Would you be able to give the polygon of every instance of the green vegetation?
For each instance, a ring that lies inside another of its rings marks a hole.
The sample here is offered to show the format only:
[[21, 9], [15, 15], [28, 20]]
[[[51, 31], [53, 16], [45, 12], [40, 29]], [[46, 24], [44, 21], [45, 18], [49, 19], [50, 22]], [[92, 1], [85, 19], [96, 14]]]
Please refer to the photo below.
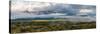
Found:
[[67, 21], [61, 21], [57, 20], [59, 21], [53, 20], [55, 21], [51, 20], [33, 20], [28, 22], [24, 21], [14, 21], [16, 22], [11, 21], [11, 33], [19, 33], [32, 32], [40, 32], [53, 31], [66, 30], [70, 30], [79, 29], [83, 29], [96, 28], [96, 22], [95, 21], [91, 22], [80, 22], [76, 23]]

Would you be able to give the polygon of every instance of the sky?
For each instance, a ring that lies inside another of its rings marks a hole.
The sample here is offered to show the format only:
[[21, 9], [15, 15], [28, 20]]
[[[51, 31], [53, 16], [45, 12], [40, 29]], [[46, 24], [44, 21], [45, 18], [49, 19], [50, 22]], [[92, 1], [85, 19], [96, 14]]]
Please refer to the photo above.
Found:
[[17, 1], [33, 1], [46, 2], [51, 2], [60, 3], [64, 3], [73, 4], [77, 4], [90, 5], [96, 5], [96, 0], [11, 0], [16, 2]]
[[[17, 18], [17, 17], [33, 17], [33, 16], [38, 16], [36, 15], [37, 13], [35, 13], [35, 12], [44, 11], [44, 10], [46, 11], [46, 10], [54, 10], [54, 12], [56, 12], [56, 11], [62, 11], [63, 8], [68, 9], [70, 14], [70, 12], [75, 13], [75, 11], [77, 12], [77, 9], [74, 9], [70, 7], [74, 7], [69, 5], [64, 5], [64, 4], [81, 4], [81, 5], [89, 5], [92, 6], [93, 5], [94, 6], [96, 3], [95, 3], [95, 0], [87, 0], [87, 1], [84, 1], [84, 0], [59, 0], [59, 1], [58, 0], [12, 0], [12, 4], [11, 4], [12, 6], [11, 7], [12, 14], [11, 17]], [[80, 11], [80, 13], [82, 13], [83, 14], [84, 13], [84, 14], [87, 14], [87, 13], [93, 13], [94, 14], [95, 13], [95, 8], [93, 8], [93, 10], [91, 9], [91, 6], [90, 9], [80, 9], [80, 10], [78, 10], [78, 11]], [[51, 14], [47, 14], [47, 15], [54, 15], [55, 16], [55, 15], [67, 15], [65, 13], [51, 13]], [[31, 12], [31, 11], [34, 12], [34, 13], [31, 14], [31, 13], [29, 14], [28, 13], [20, 13], [27, 10]], [[52, 5], [50, 3], [40, 3], [40, 2], [51, 2], [52, 3]], [[82, 8], [89, 8], [89, 7], [82, 7]], [[45, 16], [44, 14], [39, 16]], [[57, 3], [57, 5], [55, 3]], [[60, 3], [62, 3], [61, 5]], [[35, 2], [35, 1], [37, 1]], [[70, 9], [72, 9], [70, 10]], [[32, 1], [32, 2], [31, 2]], [[53, 6], [52, 6], [53, 5]], [[57, 7], [56, 7], [57, 6]]]
[[[28, 2], [26, 1], [32, 1], [45, 2], [52, 2], [57, 3], [70, 4], [75, 4], [88, 5], [96, 5], [96, 0], [11, 0], [12, 2], [12, 10], [24, 10], [29, 7], [29, 8], [32, 8], [28, 5], [25, 6], [29, 6], [27, 7], [23, 6], [26, 4], [30, 4], [28, 3], [22, 2], [24, 1]], [[50, 4], [46, 4], [44, 5], [48, 5]], [[38, 6], [33, 6], [36, 7]], [[30, 10], [32, 9], [28, 9]], [[22, 9], [22, 7], [23, 7], [23, 8]]]
[[[54, 3], [63, 3], [63, 4], [81, 4], [81, 5], [96, 5], [96, 0], [11, 0], [12, 1], [12, 10], [25, 10], [26, 8], [31, 8], [32, 6], [29, 5], [25, 5], [25, 4], [29, 4], [29, 2], [28, 3], [26, 3], [27, 1], [38, 1], [38, 2], [54, 2]], [[48, 6], [49, 4], [45, 4], [45, 6]], [[34, 7], [38, 7], [34, 5]], [[31, 11], [31, 9], [29, 9]], [[24, 6], [27, 6], [27, 7]], [[32, 4], [30, 3], [30, 4]], [[24, 7], [22, 8], [22, 7]], [[25, 2], [24, 2], [25, 1]], [[34, 3], [34, 2], [33, 2]]]

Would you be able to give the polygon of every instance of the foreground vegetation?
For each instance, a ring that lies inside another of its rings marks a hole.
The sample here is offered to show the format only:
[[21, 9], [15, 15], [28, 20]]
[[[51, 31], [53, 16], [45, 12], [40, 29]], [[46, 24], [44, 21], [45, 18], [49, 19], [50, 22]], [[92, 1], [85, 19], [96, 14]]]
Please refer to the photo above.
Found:
[[54, 21], [40, 20], [33, 20], [29, 22], [21, 21], [11, 22], [11, 33], [19, 33], [32, 32], [40, 32], [53, 31], [66, 30], [72, 30], [79, 29], [83, 29], [96, 28], [96, 22], [95, 21], [89, 22], [77, 22], [77, 23], [66, 21]]

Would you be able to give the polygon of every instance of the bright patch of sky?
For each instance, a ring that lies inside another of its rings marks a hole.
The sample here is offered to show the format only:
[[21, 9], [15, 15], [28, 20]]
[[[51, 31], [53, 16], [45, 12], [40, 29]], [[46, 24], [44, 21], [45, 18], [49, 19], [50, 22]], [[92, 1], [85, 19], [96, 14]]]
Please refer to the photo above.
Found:
[[84, 13], [88, 12], [86, 13], [90, 12], [93, 12], [93, 10], [85, 9], [81, 9], [80, 12], [82, 13], [86, 12]]

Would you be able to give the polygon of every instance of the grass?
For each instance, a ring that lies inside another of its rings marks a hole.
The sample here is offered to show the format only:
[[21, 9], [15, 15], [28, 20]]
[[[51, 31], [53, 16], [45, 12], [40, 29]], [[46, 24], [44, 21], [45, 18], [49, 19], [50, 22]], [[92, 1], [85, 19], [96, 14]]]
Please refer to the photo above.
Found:
[[29, 22], [23, 22], [25, 21], [21, 22], [16, 22], [18, 21], [14, 22], [11, 22], [11, 33], [20, 33], [33, 32], [42, 32], [51, 31], [55, 31], [66, 30], [70, 30], [81, 29], [85, 29], [96, 28], [96, 22], [95, 21], [89, 22], [81, 22], [75, 23], [67, 21], [59, 20], [33, 20]]

